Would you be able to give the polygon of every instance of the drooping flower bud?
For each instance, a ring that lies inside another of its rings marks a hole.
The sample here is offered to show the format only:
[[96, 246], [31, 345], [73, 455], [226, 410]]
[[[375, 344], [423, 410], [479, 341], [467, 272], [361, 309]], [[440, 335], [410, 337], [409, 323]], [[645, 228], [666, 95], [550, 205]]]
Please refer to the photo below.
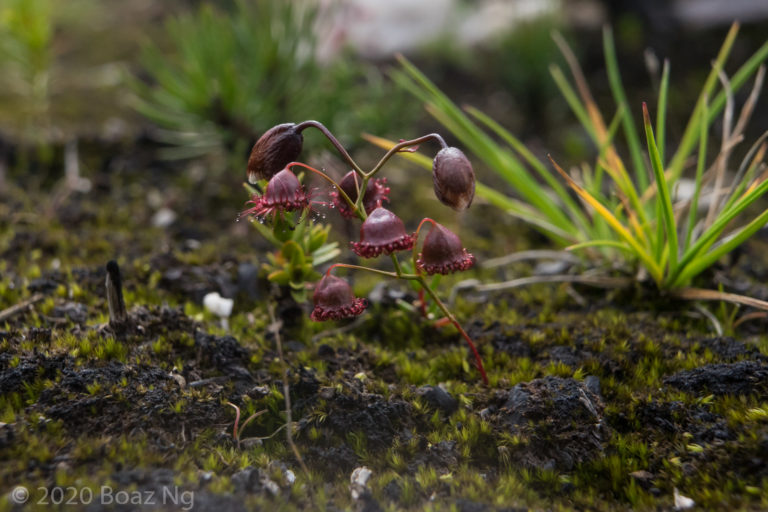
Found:
[[380, 206], [374, 209], [361, 226], [360, 242], [352, 242], [352, 250], [361, 257], [372, 258], [384, 254], [390, 254], [397, 251], [408, 250], [412, 248], [415, 241], [415, 235], [406, 233], [404, 224], [401, 219], [388, 210]]
[[438, 274], [446, 274], [469, 269], [474, 263], [474, 258], [462, 245], [457, 235], [440, 224], [435, 223], [425, 238], [421, 252], [417, 260], [417, 266], [429, 275]]
[[440, 201], [455, 210], [463, 210], [469, 208], [473, 199], [475, 191], [475, 175], [471, 164], [462, 151], [454, 147], [448, 147], [439, 151], [433, 161], [433, 181], [435, 194]]
[[[391, 189], [386, 186], [386, 178], [376, 178], [368, 181], [363, 199], [363, 206], [368, 215], [381, 203], [389, 201], [388, 195]], [[353, 171], [349, 171], [338, 184], [342, 191], [355, 203], [358, 198], [358, 187], [362, 179]], [[348, 218], [354, 217], [354, 213], [352, 209], [338, 191], [332, 191], [331, 195], [334, 207], [337, 208], [341, 215]]]
[[250, 183], [255, 183], [260, 179], [268, 180], [281, 170], [288, 164], [296, 159], [301, 151], [303, 143], [303, 136], [294, 123], [287, 123], [273, 126], [259, 138], [253, 147], [248, 162], [248, 179]]
[[296, 176], [289, 169], [283, 169], [270, 179], [262, 196], [255, 195], [248, 203], [255, 206], [244, 211], [240, 215], [253, 215], [257, 217], [266, 217], [273, 213], [279, 213], [300, 210], [309, 206], [310, 198]]
[[356, 316], [361, 314], [365, 310], [367, 303], [365, 298], [356, 298], [350, 286], [344, 279], [331, 275], [325, 275], [317, 284], [313, 297], [314, 308], [310, 316], [313, 321], [319, 321], [334, 320]]

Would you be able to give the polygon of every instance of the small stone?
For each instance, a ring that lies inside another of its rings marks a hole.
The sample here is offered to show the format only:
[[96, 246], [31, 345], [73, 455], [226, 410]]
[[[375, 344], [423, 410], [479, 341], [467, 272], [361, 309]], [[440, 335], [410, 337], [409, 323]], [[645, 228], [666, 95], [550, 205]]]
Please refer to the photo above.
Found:
[[691, 498], [685, 496], [680, 494], [677, 488], [674, 488], [674, 506], [675, 510], [686, 510], [694, 507], [695, 503]]
[[458, 410], [458, 401], [442, 388], [438, 386], [422, 386], [417, 392], [430, 406], [440, 410], [449, 416]]
[[186, 386], [186, 382], [185, 378], [181, 375], [177, 373], [170, 373], [169, 375], [172, 379], [176, 381], [180, 388], [184, 389]]
[[224, 298], [217, 292], [212, 292], [205, 295], [203, 302], [205, 309], [219, 317], [226, 318], [230, 316], [233, 308], [233, 299]]
[[643, 470], [639, 470], [630, 473], [630, 476], [638, 480], [642, 480], [644, 481], [652, 479], [654, 476], [653, 474], [647, 471]]
[[160, 228], [165, 228], [169, 226], [175, 222], [177, 215], [174, 211], [166, 207], [162, 207], [153, 216], [151, 220], [152, 226]]
[[372, 474], [372, 471], [366, 467], [362, 466], [355, 469], [352, 473], [350, 479], [351, 484], [350, 489], [351, 495], [354, 500], [358, 500], [369, 492], [366, 484]]

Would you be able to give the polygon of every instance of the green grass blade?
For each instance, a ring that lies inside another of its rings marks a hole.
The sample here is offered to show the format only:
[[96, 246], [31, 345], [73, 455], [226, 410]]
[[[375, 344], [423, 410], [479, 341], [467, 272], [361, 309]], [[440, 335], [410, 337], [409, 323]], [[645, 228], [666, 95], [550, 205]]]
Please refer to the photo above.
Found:
[[579, 238], [574, 236], [574, 232], [568, 232], [548, 222], [537, 212], [528, 205], [520, 201], [515, 200], [493, 188], [480, 183], [476, 183], [476, 194], [490, 203], [511, 215], [522, 220], [527, 223], [530, 224], [561, 245], [566, 246], [575, 242], [580, 242]]
[[[669, 270], [672, 274], [676, 269], [677, 263], [678, 243], [676, 223], [669, 190], [665, 176], [663, 167], [655, 140], [652, 126], [649, 114], [647, 109], [647, 105], [643, 102], [643, 117], [649, 155], [657, 186], [657, 201], [659, 202], [666, 233], [669, 259]], [[662, 244], [662, 240], [657, 240], [657, 244]]]
[[595, 211], [599, 215], [606, 221], [618, 236], [619, 238], [623, 239], [636, 255], [644, 264], [657, 283], [661, 282], [663, 276], [662, 271], [643, 246], [617, 218], [601, 203], [580, 186], [550, 157], [550, 161], [558, 172], [587, 204], [588, 203]]
[[730, 252], [750, 238], [755, 232], [763, 227], [768, 221], [768, 208], [746, 225], [741, 228], [704, 256], [696, 258], [676, 279], [673, 283], [673, 286], [682, 286], [712, 265], [723, 256]]
[[670, 68], [669, 62], [666, 58], [663, 65], [662, 76], [660, 83], [657, 110], [656, 137], [659, 153], [662, 163], [665, 161], [665, 150], [667, 102], [668, 95]]
[[597, 147], [601, 145], [589, 116], [577, 94], [571, 86], [559, 66], [553, 64], [550, 67], [550, 72], [561, 93], [575, 115]]
[[589, 223], [583, 214], [580, 207], [571, 197], [568, 192], [562, 185], [549, 171], [540, 160], [535, 157], [518, 139], [494, 120], [482, 112], [477, 109], [471, 107], [466, 110], [492, 131], [500, 137], [516, 151], [546, 182], [560, 199], [574, 219], [585, 229], [589, 226]]
[[743, 162], [735, 176], [733, 181], [732, 190], [728, 199], [721, 210], [728, 210], [736, 200], [740, 197], [751, 181], [754, 173], [758, 166], [758, 162], [762, 161], [764, 154], [764, 149], [761, 147], [768, 136], [768, 130], [757, 139], [744, 158]]
[[[705, 122], [700, 122], [699, 147], [695, 181], [694, 193], [689, 207], [688, 222], [684, 246], [684, 253], [690, 247], [691, 239], [697, 216], [699, 199], [702, 186], [702, 178], [706, 161], [706, 153], [708, 129], [709, 125]], [[706, 98], [705, 97], [701, 114], [702, 119], [706, 119], [708, 115], [708, 107]]]
[[[700, 113], [705, 98], [713, 98], [713, 91], [718, 79], [718, 75], [727, 59], [739, 28], [738, 23], [734, 23], [728, 33], [706, 80], [684, 132], [677, 150], [673, 156], [669, 165], [671, 182], [676, 182], [682, 173], [685, 161], [692, 150], [698, 138], [699, 132], [698, 123], [702, 120]], [[751, 74], [755, 72], [760, 63], [768, 56], [768, 42], [731, 78], [731, 89], [735, 94], [738, 89]], [[721, 91], [710, 105], [709, 118], [705, 120], [709, 125], [724, 106], [726, 98], [725, 91]], [[752, 62], [754, 58], [764, 53], [758, 62]], [[755, 65], [753, 69], [749, 70], [751, 65]]]
[[[747, 193], [741, 198], [730, 208], [721, 212], [710, 227], [706, 230], [686, 252], [680, 260], [678, 268], [678, 274], [682, 273], [681, 270], [694, 263], [702, 252], [706, 251], [716, 240], [725, 229], [730, 222], [756, 200], [768, 191], [768, 179]], [[678, 281], [679, 275], [672, 275], [673, 283]]]
[[618, 249], [635, 254], [635, 251], [625, 243], [614, 240], [606, 239], [601, 240], [599, 239], [572, 245], [565, 248], [568, 251], [575, 251], [593, 247], [609, 247]]
[[512, 153], [501, 148], [485, 133], [469, 120], [467, 116], [424, 75], [412, 64], [403, 57], [398, 58], [404, 70], [391, 74], [396, 82], [427, 103], [427, 110], [490, 167], [497, 172], [514, 187], [518, 194], [538, 209], [547, 218], [548, 222], [567, 232], [573, 232], [577, 230], [571, 218], [567, 216], [559, 205], [548, 196], [545, 188], [533, 178], [523, 165]]
[[606, 27], [603, 33], [603, 40], [606, 68], [608, 74], [611, 91], [618, 106], [626, 111], [622, 119], [622, 123], [634, 168], [637, 176], [637, 182], [640, 189], [644, 190], [649, 186], [641, 149], [642, 144], [631, 113], [621, 79], [612, 32], [610, 28]]

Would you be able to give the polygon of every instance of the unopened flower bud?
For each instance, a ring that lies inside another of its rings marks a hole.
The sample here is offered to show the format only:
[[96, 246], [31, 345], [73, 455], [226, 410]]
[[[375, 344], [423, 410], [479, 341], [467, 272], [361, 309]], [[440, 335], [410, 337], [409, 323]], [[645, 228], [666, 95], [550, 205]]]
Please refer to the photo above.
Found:
[[470, 206], [474, 196], [475, 188], [475, 178], [473, 169], [469, 161], [462, 151], [454, 147], [448, 147], [439, 151], [433, 162], [433, 176], [434, 190], [438, 200], [456, 210], [464, 210]]
[[247, 168], [248, 172], [248, 179], [250, 183], [255, 183], [260, 179], [268, 180], [297, 158], [301, 151], [303, 143], [303, 136], [296, 128], [296, 124], [290, 123], [273, 126], [259, 138], [253, 147], [250, 155]]

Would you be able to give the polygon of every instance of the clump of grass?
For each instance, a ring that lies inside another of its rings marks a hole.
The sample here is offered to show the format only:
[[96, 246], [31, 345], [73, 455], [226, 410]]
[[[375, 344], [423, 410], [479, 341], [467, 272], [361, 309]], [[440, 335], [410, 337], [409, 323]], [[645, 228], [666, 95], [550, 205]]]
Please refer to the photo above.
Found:
[[[395, 125], [406, 128], [413, 114], [406, 106], [405, 97], [374, 67], [348, 55], [324, 64], [315, 59], [317, 42], [314, 33], [319, 8], [312, 2], [287, 2], [272, 0], [253, 2], [236, 0], [215, 5], [206, 1], [198, 8], [172, 18], [166, 24], [167, 45], [147, 44], [141, 56], [141, 62], [150, 82], [134, 81], [135, 105], [138, 111], [159, 127], [154, 136], [170, 145], [164, 155], [170, 158], [185, 158], [242, 153], [256, 138], [273, 125], [288, 119], [325, 118], [331, 128], [346, 138], [356, 136], [363, 126], [375, 125], [382, 129], [390, 129]], [[378, 107], [384, 100], [389, 107], [385, 113]]]
[[[622, 84], [611, 29], [604, 30], [605, 63], [616, 110], [609, 122], [599, 110], [576, 58], [560, 35], [554, 36], [567, 62], [575, 85], [571, 85], [560, 66], [551, 64], [551, 75], [596, 148], [595, 164], [582, 163], [577, 172], [567, 172], [550, 157], [555, 172], [491, 117], [470, 106], [463, 112], [413, 65], [401, 57], [402, 70], [395, 73], [396, 81], [426, 103], [426, 109], [512, 187], [519, 198], [510, 197], [490, 187], [477, 183], [477, 194], [507, 212], [527, 222], [563, 248], [584, 253], [592, 261], [622, 262], [627, 273], [652, 280], [660, 290], [670, 290], [682, 298], [739, 302], [766, 309], [768, 304], [731, 294], [688, 288], [700, 274], [749, 238], [768, 221], [768, 209], [751, 216], [747, 210], [768, 191], [764, 160], [768, 145], [768, 132], [755, 142], [731, 178], [726, 173], [733, 150], [742, 140], [766, 74], [762, 63], [768, 56], [768, 41], [729, 78], [723, 70], [739, 28], [735, 23], [729, 32], [696, 101], [675, 152], [667, 152], [667, 101], [670, 84], [670, 65], [666, 61], [661, 75], [654, 127], [648, 105], [642, 104], [642, 131], [637, 127]], [[711, 164], [705, 159], [712, 125], [722, 112], [723, 130], [719, 152]], [[674, 198], [690, 159], [696, 160], [693, 192], [690, 197]], [[736, 116], [734, 94], [755, 78], [751, 94]], [[428, 159], [418, 154], [401, 155], [427, 167], [431, 165]], [[369, 135], [371, 141], [383, 147], [392, 147], [392, 142]], [[621, 135], [630, 157], [620, 155], [618, 141]], [[700, 213], [705, 192], [712, 198], [705, 213]], [[590, 276], [583, 281], [598, 282]]]

